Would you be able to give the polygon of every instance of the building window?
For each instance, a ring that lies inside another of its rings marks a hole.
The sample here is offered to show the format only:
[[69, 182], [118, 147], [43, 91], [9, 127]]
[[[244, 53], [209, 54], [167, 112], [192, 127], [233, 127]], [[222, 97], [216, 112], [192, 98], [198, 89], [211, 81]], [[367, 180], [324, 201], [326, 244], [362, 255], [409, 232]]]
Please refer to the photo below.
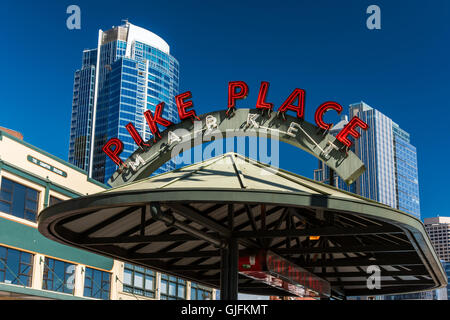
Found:
[[124, 272], [123, 291], [135, 294], [153, 298], [155, 297], [155, 290], [156, 276], [155, 272], [149, 269], [125, 263]]
[[84, 296], [89, 297], [100, 299], [108, 300], [110, 293], [110, 273], [93, 269], [86, 266], [85, 272]]
[[182, 279], [175, 277], [162, 274], [161, 277], [161, 283], [160, 288], [161, 292], [160, 297], [161, 300], [181, 300], [186, 299], [186, 281]]
[[43, 289], [48, 290], [65, 293], [72, 294], [74, 293], [75, 265], [65, 262], [49, 258], [46, 257], [44, 261]]
[[211, 300], [212, 298], [212, 289], [204, 287], [195, 283], [191, 283], [191, 300]]
[[2, 178], [1, 186], [0, 199], [0, 211], [11, 214], [17, 217], [35, 222], [37, 213], [38, 207], [39, 192], [33, 189], [27, 187], [18, 183], [12, 181], [6, 178]]
[[0, 246], [0, 282], [25, 286], [30, 287], [31, 285], [33, 265], [33, 254], [28, 253], [17, 250], [4, 247]]

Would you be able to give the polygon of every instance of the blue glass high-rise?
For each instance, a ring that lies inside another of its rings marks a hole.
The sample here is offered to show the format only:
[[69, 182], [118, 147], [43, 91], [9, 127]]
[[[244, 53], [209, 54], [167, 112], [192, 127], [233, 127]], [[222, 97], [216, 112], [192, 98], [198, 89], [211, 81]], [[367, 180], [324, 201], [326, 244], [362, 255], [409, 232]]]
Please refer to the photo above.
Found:
[[394, 149], [395, 157], [395, 161], [397, 196], [397, 207], [399, 210], [413, 214], [418, 217], [420, 217], [419, 189], [418, 180], [418, 176], [417, 153], [416, 148], [410, 144], [410, 138], [409, 134], [400, 128], [397, 124], [393, 123]]
[[[410, 136], [387, 116], [363, 102], [349, 105], [349, 117], [357, 116], [369, 125], [369, 129], [361, 132], [360, 138], [355, 141], [352, 150], [365, 164], [366, 170], [352, 185], [348, 186], [337, 176], [334, 185], [339, 188], [349, 191], [409, 213], [420, 218], [420, 210], [418, 176], [417, 157], [416, 149], [410, 142]], [[315, 180], [329, 183], [329, 170], [323, 163], [319, 163], [319, 167], [314, 173]], [[331, 133], [339, 130], [347, 123], [344, 118], [334, 129]]]
[[369, 125], [369, 129], [361, 133], [361, 138], [355, 142], [355, 152], [365, 164], [367, 168], [366, 172], [356, 181], [356, 193], [411, 214], [420, 219], [420, 210], [417, 157], [416, 148], [410, 144], [409, 134], [401, 128], [387, 116], [363, 102], [350, 104], [350, 117], [357, 116]]
[[[125, 21], [123, 26], [114, 27], [107, 31], [99, 31], [98, 44], [96, 49], [83, 51], [83, 68], [75, 72], [74, 93], [69, 154], [69, 162], [87, 171], [91, 177], [105, 184], [109, 178], [117, 169], [117, 165], [103, 153], [102, 147], [109, 139], [115, 137], [120, 139], [125, 145], [121, 156], [124, 161], [138, 148], [125, 127], [129, 122], [133, 124], [144, 140], [149, 140], [152, 136], [143, 114], [148, 109], [154, 112], [156, 104], [165, 102], [163, 117], [171, 122], [178, 123], [177, 110], [174, 99], [179, 90], [179, 63], [170, 53], [170, 47], [164, 40], [152, 32]], [[172, 161], [162, 166], [155, 174], [161, 173], [176, 168]]]
[[[351, 150], [362, 160], [366, 167], [366, 171], [351, 185], [346, 185], [342, 179], [336, 176], [334, 186], [355, 193], [398, 209], [413, 215], [420, 219], [420, 210], [418, 176], [417, 157], [416, 148], [410, 144], [410, 136], [387, 116], [363, 102], [350, 104], [349, 111], [349, 117], [357, 116], [369, 125], [369, 129], [361, 132], [360, 138], [355, 140]], [[325, 183], [329, 183], [329, 170], [321, 161], [318, 169], [314, 171], [314, 179]], [[389, 300], [406, 299], [423, 299], [432, 292], [414, 294], [385, 296], [384, 298]], [[334, 127], [334, 134], [348, 122], [344, 119]]]

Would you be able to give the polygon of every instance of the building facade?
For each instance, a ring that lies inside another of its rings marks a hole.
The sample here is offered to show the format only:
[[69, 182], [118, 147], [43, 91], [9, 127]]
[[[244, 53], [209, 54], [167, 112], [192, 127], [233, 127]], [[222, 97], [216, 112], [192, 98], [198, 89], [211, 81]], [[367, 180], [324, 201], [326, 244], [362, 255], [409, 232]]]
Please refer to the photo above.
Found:
[[61, 201], [105, 190], [105, 186], [88, 177], [84, 171], [41, 150], [23, 141], [20, 136], [9, 131], [0, 130], [0, 295], [0, 299], [109, 299], [117, 289], [111, 281], [114, 264], [113, 260], [51, 241], [40, 234], [37, 229], [37, 218], [40, 211], [49, 206]]
[[[75, 72], [73, 94], [71, 127], [69, 151], [69, 162], [88, 172], [89, 176], [100, 182], [105, 183], [118, 167], [102, 151], [103, 145], [111, 138], [119, 138], [124, 144], [122, 155], [124, 159], [128, 158], [137, 148], [125, 126], [131, 122], [145, 141], [152, 137], [144, 116], [146, 110], [155, 111], [155, 106], [161, 102], [165, 103], [163, 117], [175, 124], [178, 120], [174, 97], [179, 93], [179, 63], [170, 53], [170, 47], [164, 40], [152, 32], [125, 21], [124, 24], [106, 31], [99, 30], [97, 48], [83, 51], [82, 68]], [[155, 174], [161, 173], [176, 168], [171, 160], [163, 166]]]
[[[448, 262], [444, 261], [443, 264], [445, 271], [447, 275], [447, 278], [449, 282], [450, 283], [450, 262]], [[447, 296], [447, 300], [450, 300], [450, 284], [449, 285], [448, 283], [446, 290]]]
[[23, 141], [21, 134], [8, 129], [0, 128], [0, 299], [76, 299], [93, 300], [100, 299], [107, 300], [188, 299], [197, 300], [216, 299], [217, 290], [135, 265], [112, 259], [54, 242], [41, 235], [37, 229], [37, 218], [41, 210], [60, 201], [68, 200], [84, 195], [103, 191], [108, 187], [88, 177], [86, 172], [77, 167]]
[[437, 253], [440, 259], [450, 264], [450, 217], [434, 217], [432, 218], [425, 218], [424, 221], [425, 227]]
[[[450, 217], [433, 217], [431, 218], [425, 218], [424, 221], [425, 228], [437, 254], [447, 275], [448, 280], [450, 281]], [[422, 293], [418, 296], [422, 299], [433, 300], [448, 300], [450, 296], [450, 286], [448, 283], [448, 287]], [[408, 299], [411, 296], [407, 295]]]
[[[360, 130], [361, 135], [359, 139], [356, 139], [351, 150], [362, 160], [366, 167], [366, 171], [352, 184], [348, 186], [340, 177], [335, 177], [334, 186], [344, 190], [352, 192], [395, 208], [413, 215], [420, 219], [420, 209], [418, 175], [417, 156], [416, 148], [410, 142], [410, 135], [391, 119], [382, 113], [363, 102], [349, 105], [349, 118], [356, 116], [368, 124], [369, 128], [365, 131]], [[414, 299], [429, 299], [434, 292], [387, 296], [383, 298], [389, 300]], [[314, 179], [325, 183], [329, 183], [330, 170], [320, 161], [319, 168], [314, 171]], [[333, 129], [335, 134], [348, 122], [346, 117]], [[383, 297], [375, 297], [379, 299]]]
[[[410, 136], [387, 116], [363, 102], [349, 105], [349, 118], [356, 116], [368, 124], [369, 129], [361, 132], [361, 137], [355, 141], [352, 150], [365, 164], [366, 170], [352, 185], [348, 186], [340, 178], [336, 177], [335, 186], [401, 210], [420, 218], [420, 209], [418, 175], [417, 156], [416, 148], [410, 142]], [[323, 163], [319, 163], [319, 167], [314, 173], [314, 180], [329, 183], [329, 176], [328, 169]], [[337, 132], [349, 121], [345, 118], [333, 128]]]
[[385, 204], [411, 214], [420, 219], [420, 210], [418, 176], [417, 157], [416, 148], [410, 144], [409, 134], [401, 128], [387, 116], [363, 102], [351, 104], [349, 109], [350, 117], [357, 116], [369, 125], [369, 129], [361, 133], [361, 138], [355, 142], [355, 152], [365, 164], [367, 169], [356, 182], [356, 193], [368, 198]]

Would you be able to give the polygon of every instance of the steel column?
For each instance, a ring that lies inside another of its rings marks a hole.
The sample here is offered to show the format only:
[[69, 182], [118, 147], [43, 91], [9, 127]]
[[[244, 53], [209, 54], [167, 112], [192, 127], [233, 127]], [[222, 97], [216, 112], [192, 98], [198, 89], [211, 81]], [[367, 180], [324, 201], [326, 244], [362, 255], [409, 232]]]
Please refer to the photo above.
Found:
[[238, 256], [239, 258], [238, 244], [236, 239], [231, 239], [225, 249], [221, 249], [221, 260], [220, 293], [221, 300], [237, 300], [238, 296]]

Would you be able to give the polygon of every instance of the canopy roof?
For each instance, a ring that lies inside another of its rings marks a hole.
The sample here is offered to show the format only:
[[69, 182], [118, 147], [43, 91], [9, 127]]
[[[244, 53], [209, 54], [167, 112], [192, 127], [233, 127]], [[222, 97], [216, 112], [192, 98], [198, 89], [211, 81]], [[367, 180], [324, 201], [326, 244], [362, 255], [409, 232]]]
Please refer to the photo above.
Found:
[[[42, 211], [38, 218], [40, 232], [51, 239], [128, 262], [144, 266], [217, 288], [220, 284], [220, 247], [227, 238], [237, 238], [241, 254], [265, 248], [330, 282], [333, 297], [404, 293], [434, 289], [446, 285], [446, 276], [421, 221], [413, 216], [384, 205], [280, 169], [274, 168], [234, 153], [229, 153], [206, 161], [95, 194], [58, 203]], [[287, 295], [286, 292], [240, 275], [238, 292], [273, 295]], [[381, 269], [381, 289], [367, 289], [367, 266], [376, 265]]]

